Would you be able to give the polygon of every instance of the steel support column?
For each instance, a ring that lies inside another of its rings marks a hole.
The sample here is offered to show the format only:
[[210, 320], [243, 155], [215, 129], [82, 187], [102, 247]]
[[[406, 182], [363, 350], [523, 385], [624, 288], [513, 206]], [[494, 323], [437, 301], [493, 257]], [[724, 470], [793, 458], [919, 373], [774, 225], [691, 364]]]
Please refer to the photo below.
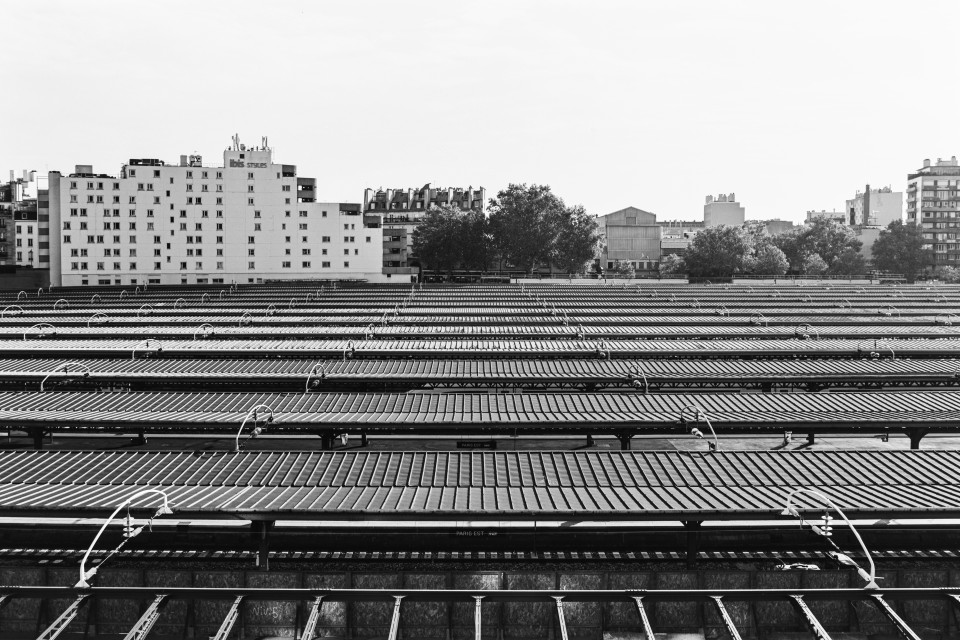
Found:
[[641, 627], [645, 637], [645, 640], [655, 640], [655, 636], [646, 611], [642, 601], [644, 597], [640, 596], [635, 596], [634, 599], [637, 610], [641, 623]]
[[245, 597], [241, 595], [236, 597], [216, 634], [210, 640], [227, 640], [230, 635], [239, 616], [239, 612], [240, 606]]
[[62, 633], [76, 617], [82, 608], [86, 605], [90, 598], [89, 594], [84, 594], [77, 597], [60, 616], [39, 635], [36, 640], [54, 640], [59, 637]]
[[389, 633], [388, 640], [397, 640], [399, 628], [401, 605], [404, 596], [394, 596], [395, 600], [393, 613]]
[[144, 640], [152, 629], [160, 615], [168, 600], [168, 595], [161, 594], [157, 596], [148, 608], [139, 619], [131, 630], [124, 636], [124, 640]]
[[309, 615], [299, 640], [312, 640], [316, 634], [316, 628], [320, 619], [320, 613], [323, 600], [323, 596], [317, 596], [312, 604]]
[[809, 608], [801, 595], [791, 595], [790, 597], [796, 607], [804, 617], [807, 626], [809, 630], [817, 640], [831, 640], [830, 636], [815, 615]]
[[711, 596], [725, 625], [727, 631], [730, 636], [731, 640], [742, 640], [741, 636], [736, 628], [732, 619], [729, 613], [722, 602], [722, 596]]
[[922, 640], [906, 623], [883, 597], [881, 594], [875, 594], [870, 597], [877, 605], [880, 610], [895, 627], [899, 636], [905, 640]]
[[569, 640], [563, 606], [563, 596], [554, 596], [557, 610], [557, 617], [561, 635], [561, 640]]
[[475, 636], [475, 640], [482, 640], [482, 604], [483, 596], [473, 596], [475, 600], [475, 618], [474, 622]]

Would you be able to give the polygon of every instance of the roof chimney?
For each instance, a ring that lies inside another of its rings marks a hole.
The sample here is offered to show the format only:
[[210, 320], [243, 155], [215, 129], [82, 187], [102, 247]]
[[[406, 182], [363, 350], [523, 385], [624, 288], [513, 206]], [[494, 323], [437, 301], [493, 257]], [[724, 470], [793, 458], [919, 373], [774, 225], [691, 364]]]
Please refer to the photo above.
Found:
[[930, 167], [931, 162], [930, 159], [924, 159], [923, 163], [923, 167], [926, 168]]

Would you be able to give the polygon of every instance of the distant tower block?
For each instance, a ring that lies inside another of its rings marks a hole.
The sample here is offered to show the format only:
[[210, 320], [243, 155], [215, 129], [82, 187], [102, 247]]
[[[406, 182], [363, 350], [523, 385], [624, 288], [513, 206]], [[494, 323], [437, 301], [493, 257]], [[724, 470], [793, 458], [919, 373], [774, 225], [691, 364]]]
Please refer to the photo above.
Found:
[[736, 200], [735, 192], [716, 196], [708, 195], [704, 206], [704, 222], [706, 227], [714, 227], [723, 225], [734, 226], [740, 226], [744, 224], [745, 218], [745, 209]]

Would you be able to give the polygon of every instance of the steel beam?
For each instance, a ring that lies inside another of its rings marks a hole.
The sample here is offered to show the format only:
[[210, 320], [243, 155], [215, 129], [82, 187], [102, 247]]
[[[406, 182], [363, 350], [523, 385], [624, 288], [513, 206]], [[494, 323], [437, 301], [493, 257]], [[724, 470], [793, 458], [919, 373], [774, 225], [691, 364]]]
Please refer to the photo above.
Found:
[[805, 602], [802, 595], [791, 595], [790, 597], [797, 608], [804, 617], [807, 626], [809, 630], [817, 640], [831, 640], [830, 636], [812, 611]]
[[[894, 626], [897, 631], [899, 636], [905, 640], [922, 640], [906, 623], [885, 599], [881, 594], [872, 594], [871, 598], [876, 604], [881, 611]], [[951, 594], [952, 599], [958, 597]]]
[[394, 596], [395, 601], [394, 606], [389, 633], [388, 640], [396, 640], [398, 635], [399, 628], [401, 604], [404, 596]]
[[742, 640], [740, 635], [734, 624], [733, 620], [722, 601], [722, 596], [711, 596], [725, 625], [727, 631], [730, 636], [731, 640]]
[[168, 601], [168, 595], [161, 594], [156, 596], [151, 604], [139, 619], [132, 629], [124, 636], [124, 640], [144, 640], [152, 629]]
[[316, 633], [316, 628], [320, 618], [320, 613], [323, 600], [323, 596], [317, 596], [312, 604], [308, 618], [305, 624], [304, 629], [300, 637], [300, 640], [312, 640]]
[[557, 612], [557, 617], [561, 635], [561, 640], [569, 640], [563, 606], [563, 596], [554, 596]]
[[210, 640], [227, 640], [239, 616], [239, 610], [245, 596], [241, 595], [236, 597], [216, 634]]
[[475, 640], [482, 640], [482, 606], [483, 596], [474, 596], [475, 602], [475, 610], [474, 608], [475, 616], [474, 624], [475, 634]]
[[645, 640], [655, 640], [655, 636], [643, 603], [643, 596], [634, 596], [633, 599], [635, 603], [641, 624], [641, 627], [645, 637]]
[[89, 594], [81, 594], [70, 604], [66, 610], [37, 637], [37, 640], [56, 640], [76, 617], [82, 608], [86, 605], [90, 598]]

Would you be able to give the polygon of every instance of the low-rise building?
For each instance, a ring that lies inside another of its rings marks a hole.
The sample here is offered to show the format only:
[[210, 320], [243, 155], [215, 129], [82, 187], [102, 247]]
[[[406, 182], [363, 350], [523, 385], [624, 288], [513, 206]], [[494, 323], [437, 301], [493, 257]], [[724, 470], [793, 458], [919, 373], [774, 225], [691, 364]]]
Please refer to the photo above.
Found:
[[818, 211], [812, 210], [806, 212], [806, 215], [804, 223], [808, 225], [813, 223], [817, 218], [824, 218], [832, 220], [845, 225], [847, 224], [847, 217], [843, 211], [838, 211], [834, 210], [828, 211], [824, 210]]
[[55, 285], [252, 283], [292, 279], [337, 279], [382, 281], [382, 234], [378, 221], [365, 221], [360, 204], [317, 202], [315, 179], [297, 176], [296, 166], [275, 163], [265, 138], [260, 147], [246, 147], [235, 137], [232, 145], [223, 152], [223, 166], [204, 165], [200, 155], [181, 156], [179, 163], [170, 164], [158, 159], [132, 159], [122, 166], [119, 176], [95, 173], [90, 165], [79, 165], [68, 176], [55, 171], [49, 174], [51, 283]]
[[616, 261], [628, 262], [638, 271], [656, 271], [659, 263], [662, 231], [656, 220], [655, 214], [631, 206], [597, 218], [598, 226], [605, 239], [605, 246], [600, 260], [607, 270], [613, 267]]

